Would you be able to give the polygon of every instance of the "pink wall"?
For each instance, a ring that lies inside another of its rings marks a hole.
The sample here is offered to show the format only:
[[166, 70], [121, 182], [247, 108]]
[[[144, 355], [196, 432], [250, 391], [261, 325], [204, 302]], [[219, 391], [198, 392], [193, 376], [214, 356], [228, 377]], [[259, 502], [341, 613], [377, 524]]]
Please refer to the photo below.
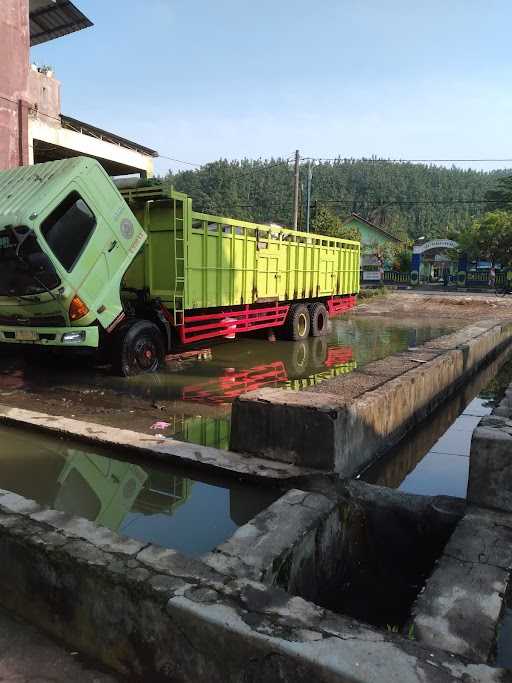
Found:
[[1, 0], [0, 25], [0, 170], [28, 163], [28, 101], [29, 42], [28, 0]]
[[28, 77], [28, 99], [30, 103], [31, 111], [32, 115], [36, 117], [42, 117], [48, 125], [60, 126], [61, 101], [60, 96], [60, 82], [52, 76], [41, 73], [30, 67]]

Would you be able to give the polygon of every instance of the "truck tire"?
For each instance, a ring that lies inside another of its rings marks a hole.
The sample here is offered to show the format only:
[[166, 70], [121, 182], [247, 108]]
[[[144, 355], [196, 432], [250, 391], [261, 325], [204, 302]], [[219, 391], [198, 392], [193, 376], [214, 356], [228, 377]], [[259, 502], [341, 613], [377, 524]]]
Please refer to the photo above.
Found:
[[326, 306], [321, 302], [317, 302], [309, 305], [310, 318], [311, 322], [310, 327], [310, 334], [314, 337], [318, 337], [327, 334], [328, 330], [328, 324], [329, 316]]
[[290, 358], [285, 364], [287, 374], [289, 379], [293, 380], [298, 379], [302, 379], [309, 374], [308, 366], [309, 364], [309, 344], [303, 341], [301, 341], [294, 344], [292, 350]]
[[293, 341], [300, 341], [305, 339], [308, 337], [310, 328], [310, 315], [307, 306], [303, 304], [298, 303], [291, 305], [286, 319], [281, 332], [282, 338]]
[[328, 349], [328, 343], [324, 336], [319, 337], [311, 341], [312, 348], [311, 349], [311, 366], [310, 368], [312, 372], [318, 372], [326, 370], [325, 362], [327, 357]]
[[124, 325], [117, 331], [112, 350], [112, 365], [115, 373], [125, 377], [146, 373], [156, 372], [162, 365], [165, 353], [162, 335], [158, 327], [154, 324], [146, 320], [136, 319]]

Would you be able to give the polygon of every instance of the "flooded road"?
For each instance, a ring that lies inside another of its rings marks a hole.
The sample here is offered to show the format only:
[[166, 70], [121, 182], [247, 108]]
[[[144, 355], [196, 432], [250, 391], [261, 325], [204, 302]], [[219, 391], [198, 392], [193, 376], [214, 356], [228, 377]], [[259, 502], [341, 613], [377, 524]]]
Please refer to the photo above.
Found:
[[292, 390], [299, 390], [340, 374], [347, 373], [369, 362], [423, 343], [460, 327], [462, 323], [431, 324], [428, 320], [413, 321], [344, 316], [333, 321], [328, 336], [300, 342], [269, 341], [265, 338], [248, 337], [206, 348], [202, 352], [202, 358], [192, 358], [170, 364], [160, 373], [126, 379], [111, 376], [106, 368], [93, 368], [81, 356], [61, 355], [53, 360], [28, 357], [24, 360], [10, 351], [0, 356], [0, 402], [41, 411], [150, 433], [153, 425], [159, 433], [195, 443], [226, 448], [229, 438], [231, 403], [241, 393], [264, 387], [286, 387]]
[[176, 468], [146, 461], [110, 458], [107, 450], [101, 450], [47, 436], [39, 432], [0, 426], [0, 487], [37, 501], [41, 505], [83, 517], [128, 537], [178, 550], [193, 556], [200, 556], [225, 540], [238, 528], [268, 506], [281, 494], [278, 490], [242, 484], [234, 480], [222, 481], [212, 478], [193, 478]]

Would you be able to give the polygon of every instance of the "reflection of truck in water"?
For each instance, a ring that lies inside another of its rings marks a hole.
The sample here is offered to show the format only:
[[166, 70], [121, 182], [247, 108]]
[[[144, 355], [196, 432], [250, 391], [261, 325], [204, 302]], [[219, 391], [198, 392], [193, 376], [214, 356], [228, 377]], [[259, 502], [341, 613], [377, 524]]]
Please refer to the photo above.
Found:
[[57, 509], [86, 518], [114, 530], [118, 530], [129, 511], [148, 513], [163, 512], [172, 513], [187, 500], [191, 492], [193, 482], [189, 479], [165, 473], [148, 473], [138, 465], [101, 456], [69, 451], [65, 465], [58, 477], [58, 489], [53, 505]]
[[199, 383], [184, 385], [182, 392], [183, 400], [201, 403], [218, 404], [230, 403], [241, 394], [267, 386], [282, 386], [295, 390], [312, 386], [326, 379], [350, 372], [356, 368], [351, 347], [345, 346], [329, 347], [325, 338], [312, 339], [312, 343], [300, 342], [288, 345], [283, 349], [284, 345], [280, 345], [276, 359], [272, 361], [266, 348], [265, 359], [261, 364], [239, 369], [235, 367], [226, 368], [220, 376], [206, 379]]
[[240, 333], [277, 327], [284, 338], [299, 340], [325, 334], [328, 318], [352, 307], [359, 288], [360, 244], [350, 241], [193, 212], [192, 201], [187, 195], [157, 186], [131, 188], [120, 193], [99, 164], [89, 158], [75, 158], [0, 172], [0, 342], [33, 346], [100, 348], [107, 353], [117, 371], [124, 375], [154, 371], [177, 344], [189, 344], [218, 337], [231, 338]]

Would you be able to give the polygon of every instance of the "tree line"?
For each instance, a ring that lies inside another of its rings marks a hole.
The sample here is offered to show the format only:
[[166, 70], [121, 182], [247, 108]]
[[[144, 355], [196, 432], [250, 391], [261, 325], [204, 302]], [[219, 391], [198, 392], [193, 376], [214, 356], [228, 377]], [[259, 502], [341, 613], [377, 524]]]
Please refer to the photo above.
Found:
[[[414, 163], [394, 162], [378, 159], [340, 159], [330, 162], [315, 162], [313, 166], [312, 187], [312, 228], [324, 232], [322, 227], [331, 224], [338, 230], [342, 220], [354, 211], [406, 241], [422, 236], [455, 238], [492, 208], [498, 206], [494, 193], [500, 181], [505, 182], [511, 171], [495, 171], [487, 172]], [[190, 195], [196, 210], [263, 223], [274, 222], [288, 227], [291, 223], [293, 204], [293, 168], [287, 159], [266, 159], [231, 161], [221, 159], [194, 170], [168, 174], [163, 181]], [[299, 228], [303, 228], [305, 223], [304, 211], [307, 171], [306, 163], [300, 167], [301, 192]], [[512, 180], [510, 186], [510, 208], [512, 208]]]

